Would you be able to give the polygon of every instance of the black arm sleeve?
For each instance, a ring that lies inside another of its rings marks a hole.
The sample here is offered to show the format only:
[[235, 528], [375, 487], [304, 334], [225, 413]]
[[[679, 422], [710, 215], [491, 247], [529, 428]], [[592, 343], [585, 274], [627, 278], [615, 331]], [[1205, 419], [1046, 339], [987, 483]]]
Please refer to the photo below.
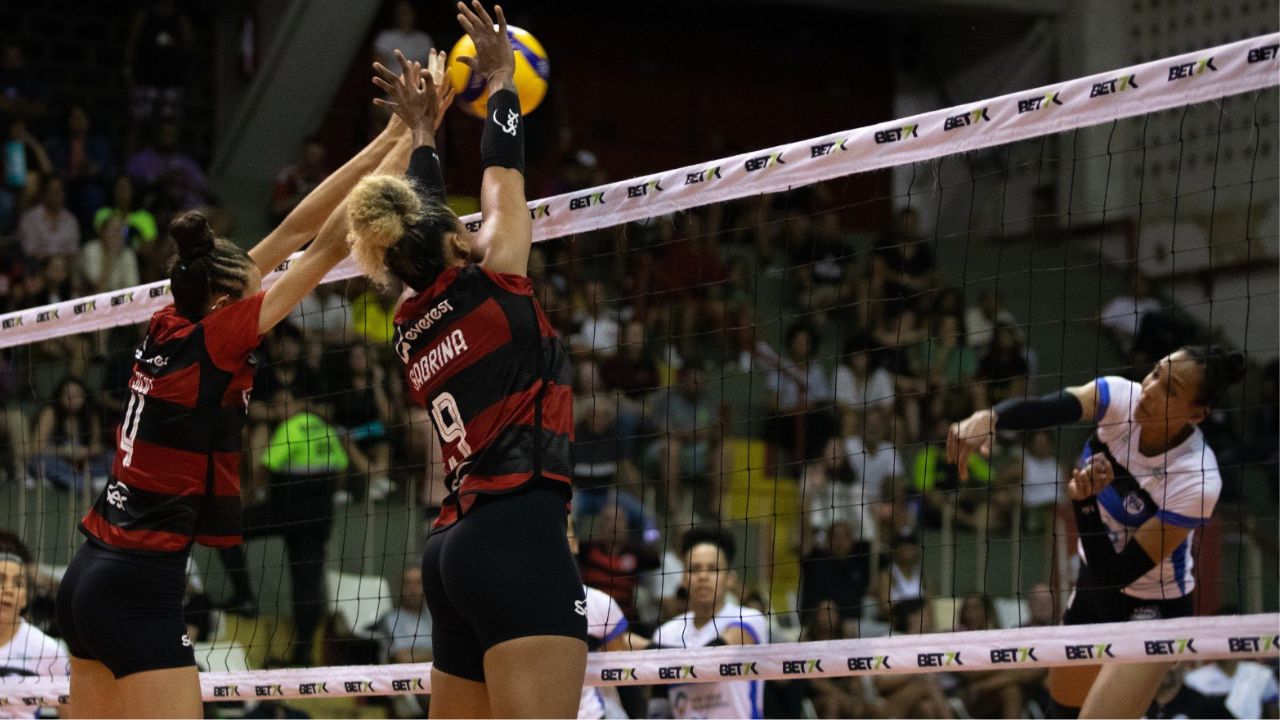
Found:
[[1087, 565], [1097, 572], [1098, 577], [1116, 584], [1118, 589], [1131, 584], [1155, 567], [1156, 563], [1136, 540], [1130, 540], [1120, 553], [1116, 553], [1109, 539], [1107, 529], [1100, 516], [1095, 497], [1073, 501], [1078, 532]]
[[508, 89], [504, 89], [490, 95], [487, 105], [487, 115], [482, 137], [482, 168], [496, 166], [514, 169], [525, 174], [523, 118], [520, 113], [520, 102], [516, 93]]
[[1009, 399], [1001, 402], [993, 408], [997, 415], [996, 430], [1036, 430], [1055, 426], [1080, 420], [1083, 413], [1083, 406], [1076, 396], [1065, 390], [1060, 390], [1035, 399]]
[[415, 149], [411, 156], [407, 174], [410, 178], [414, 180], [427, 195], [434, 197], [443, 202], [447, 199], [444, 178], [439, 157], [434, 148], [422, 146]]

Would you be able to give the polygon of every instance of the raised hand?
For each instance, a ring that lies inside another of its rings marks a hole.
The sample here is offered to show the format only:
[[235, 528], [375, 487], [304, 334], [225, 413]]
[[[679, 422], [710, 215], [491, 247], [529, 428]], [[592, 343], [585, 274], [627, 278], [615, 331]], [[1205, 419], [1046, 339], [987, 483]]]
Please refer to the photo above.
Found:
[[429, 78], [434, 85], [438, 102], [438, 108], [434, 124], [434, 129], [438, 129], [447, 110], [454, 100], [455, 90], [446, 75], [447, 52], [432, 49], [429, 53], [427, 67], [422, 69], [423, 78]]
[[457, 59], [490, 82], [510, 80], [514, 73], [515, 64], [513, 48], [509, 38], [505, 16], [500, 6], [494, 5], [494, 13], [497, 18], [496, 24], [479, 0], [473, 0], [471, 9], [462, 1], [457, 3], [458, 13], [457, 18], [464, 31], [471, 37], [476, 49], [475, 57], [462, 56]]
[[376, 98], [372, 101], [377, 105], [389, 108], [401, 118], [415, 135], [425, 132], [432, 133], [437, 125], [440, 112], [439, 98], [433, 78], [424, 72], [420, 63], [409, 60], [398, 49], [394, 52], [402, 67], [402, 72], [397, 74], [378, 62], [373, 63], [376, 74], [371, 81], [387, 93], [388, 99]]

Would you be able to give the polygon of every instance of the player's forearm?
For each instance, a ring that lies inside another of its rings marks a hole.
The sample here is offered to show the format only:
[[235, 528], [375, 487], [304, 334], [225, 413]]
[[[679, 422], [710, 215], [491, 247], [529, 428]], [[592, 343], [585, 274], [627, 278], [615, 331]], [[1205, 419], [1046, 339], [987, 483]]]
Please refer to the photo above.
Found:
[[394, 116], [381, 133], [352, 158], [323, 181], [294, 207], [278, 227], [249, 252], [263, 274], [268, 273], [309, 240], [315, 237], [321, 226], [343, 200], [358, 180], [372, 170], [391, 153], [406, 134], [405, 124]]

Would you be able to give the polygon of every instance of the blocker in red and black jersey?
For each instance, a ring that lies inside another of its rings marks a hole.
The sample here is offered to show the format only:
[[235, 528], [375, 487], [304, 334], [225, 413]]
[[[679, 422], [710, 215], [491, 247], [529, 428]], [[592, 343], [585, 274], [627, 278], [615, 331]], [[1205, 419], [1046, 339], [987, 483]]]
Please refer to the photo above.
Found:
[[117, 433], [117, 450], [110, 481], [81, 523], [81, 530], [93, 539], [114, 548], [142, 553], [169, 553], [187, 550], [193, 541], [215, 548], [241, 543], [241, 509], [238, 467], [255, 366], [251, 353], [261, 341], [258, 332], [262, 292], [212, 312], [196, 323], [180, 315], [172, 304], [152, 316], [146, 338], [134, 354], [136, 360], [129, 383], [131, 395]]
[[534, 297], [532, 283], [527, 277], [490, 271], [477, 264], [446, 270], [431, 287], [404, 302], [397, 313], [394, 348], [406, 367], [406, 378], [414, 401], [429, 410], [443, 450], [448, 496], [434, 527], [448, 527], [471, 507], [478, 493], [500, 493], [515, 489], [537, 476], [564, 483], [567, 492], [571, 477], [572, 403], [568, 356], [556, 333]]

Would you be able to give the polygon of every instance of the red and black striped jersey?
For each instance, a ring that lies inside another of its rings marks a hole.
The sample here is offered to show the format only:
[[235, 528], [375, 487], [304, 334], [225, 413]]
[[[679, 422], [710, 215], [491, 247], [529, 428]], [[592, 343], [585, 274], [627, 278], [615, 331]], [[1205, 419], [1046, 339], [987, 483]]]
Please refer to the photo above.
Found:
[[405, 301], [396, 313], [394, 349], [405, 365], [409, 390], [415, 402], [429, 410], [442, 447], [448, 494], [434, 527], [449, 526], [470, 508], [478, 494], [511, 491], [538, 475], [567, 484], [571, 483], [572, 401], [568, 356], [556, 333], [534, 297], [532, 283], [527, 277], [490, 271], [475, 263], [443, 272], [433, 286]]
[[82, 521], [82, 532], [109, 546], [142, 553], [164, 553], [186, 550], [193, 542], [220, 548], [242, 542], [239, 462], [256, 361], [251, 354], [259, 343], [258, 327], [263, 296], [262, 292], [214, 311], [196, 323], [184, 318], [171, 305], [152, 315], [146, 338], [137, 350], [129, 386], [130, 396], [123, 420], [117, 429], [117, 449], [110, 481]]

